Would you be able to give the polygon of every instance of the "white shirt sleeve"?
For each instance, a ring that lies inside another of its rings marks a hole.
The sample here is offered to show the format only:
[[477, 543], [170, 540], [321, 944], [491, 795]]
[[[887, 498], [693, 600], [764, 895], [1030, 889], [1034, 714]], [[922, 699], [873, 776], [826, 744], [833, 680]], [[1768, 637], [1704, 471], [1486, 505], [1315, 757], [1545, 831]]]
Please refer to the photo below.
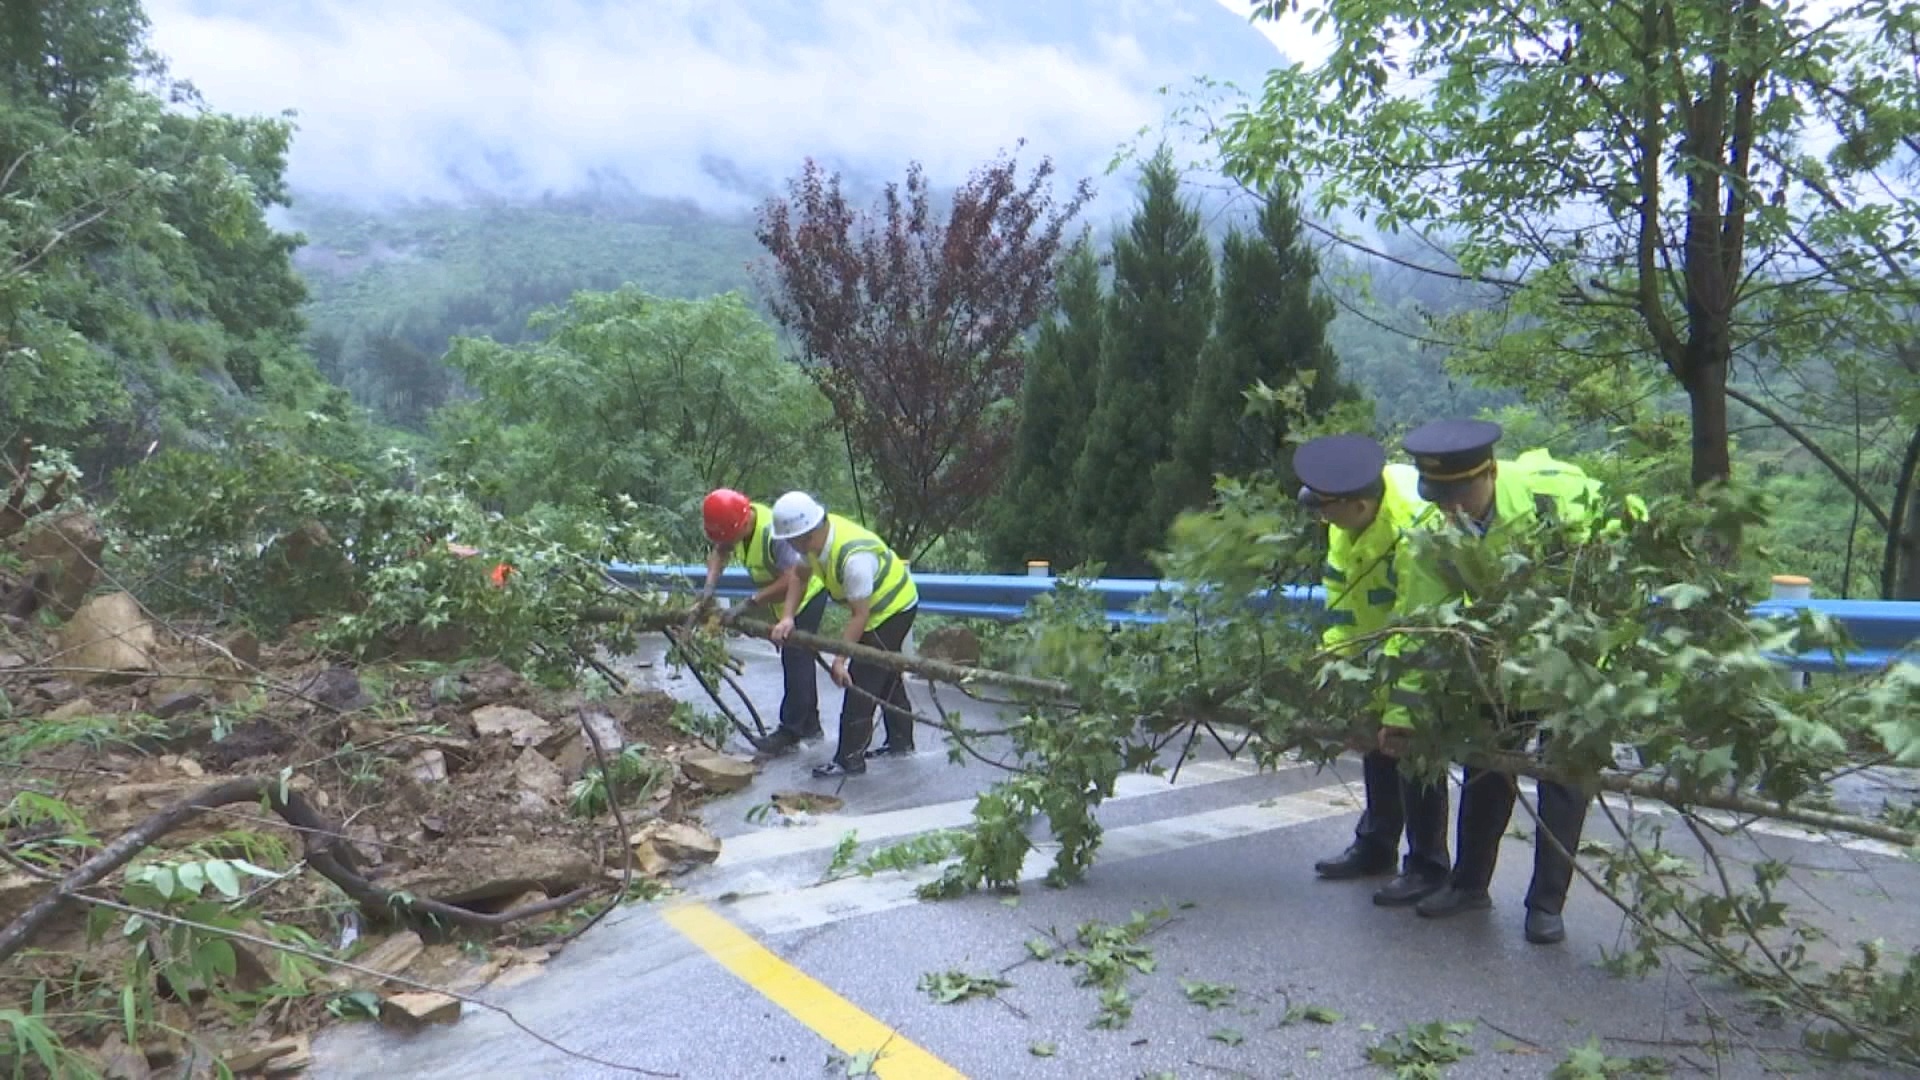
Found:
[[847, 557], [842, 582], [848, 600], [864, 600], [872, 596], [879, 567], [877, 556], [871, 552], [855, 552]]

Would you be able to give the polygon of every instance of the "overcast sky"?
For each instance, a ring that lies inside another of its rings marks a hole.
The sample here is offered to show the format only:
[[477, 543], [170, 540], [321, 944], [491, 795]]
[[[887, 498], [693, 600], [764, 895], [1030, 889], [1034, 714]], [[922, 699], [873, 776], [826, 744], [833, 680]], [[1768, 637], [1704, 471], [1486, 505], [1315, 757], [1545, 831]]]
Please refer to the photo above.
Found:
[[[220, 109], [245, 113], [298, 112], [290, 179], [302, 190], [358, 197], [457, 198], [464, 184], [505, 195], [574, 190], [597, 173], [618, 173], [644, 192], [728, 204], [706, 169], [716, 157], [730, 159], [753, 186], [790, 175], [806, 155], [896, 176], [908, 159], [920, 159], [939, 179], [954, 179], [1021, 136], [1075, 175], [1098, 174], [1119, 144], [1167, 115], [1158, 87], [1199, 73], [1169, 61], [1166, 45], [1129, 32], [1128, 7], [1173, 11], [1181, 0], [1101, 0], [1113, 23], [1066, 44], [970, 19], [967, 7], [921, 0], [521, 0], [148, 0], [155, 46]], [[1261, 28], [1276, 45], [1271, 58], [1317, 56], [1316, 44], [1297, 25]], [[1218, 0], [1244, 18], [1248, 3]], [[1249, 35], [1227, 20], [1224, 36]]]

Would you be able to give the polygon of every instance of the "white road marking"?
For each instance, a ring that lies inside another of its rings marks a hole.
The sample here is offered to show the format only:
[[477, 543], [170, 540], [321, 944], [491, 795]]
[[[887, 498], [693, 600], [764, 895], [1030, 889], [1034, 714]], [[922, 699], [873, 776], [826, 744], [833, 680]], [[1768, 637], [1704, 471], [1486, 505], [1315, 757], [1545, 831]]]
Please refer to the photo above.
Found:
[[[768, 828], [724, 839], [715, 868], [723, 870], [800, 853], [832, 850], [848, 831], [856, 831], [861, 844], [970, 825], [976, 798], [971, 798], [864, 815], [825, 815], [803, 825]], [[1246, 761], [1187, 762], [1174, 784], [1165, 777], [1130, 772], [1119, 777], [1109, 803], [1176, 791], [1186, 791], [1210, 784], [1247, 778], [1258, 774], [1258, 767]]]
[[[1272, 799], [1109, 830], [1104, 835], [1098, 862], [1103, 865], [1281, 829], [1355, 812], [1360, 807], [1344, 784], [1339, 784]], [[810, 888], [749, 896], [720, 908], [727, 916], [767, 935], [808, 929], [917, 903], [915, 888], [940, 876], [941, 867], [927, 867], [909, 871], [847, 878]], [[1044, 843], [1029, 851], [1018, 879], [1023, 883], [1041, 880], [1053, 864], [1058, 844]]]

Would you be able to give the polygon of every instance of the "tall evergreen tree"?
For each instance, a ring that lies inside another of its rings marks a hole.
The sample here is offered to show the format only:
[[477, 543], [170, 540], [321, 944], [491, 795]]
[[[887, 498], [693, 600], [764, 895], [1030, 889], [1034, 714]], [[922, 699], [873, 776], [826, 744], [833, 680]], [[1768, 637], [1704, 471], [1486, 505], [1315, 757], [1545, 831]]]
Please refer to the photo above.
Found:
[[1241, 475], [1282, 464], [1286, 428], [1283, 416], [1248, 414], [1245, 392], [1258, 381], [1278, 387], [1307, 372], [1314, 374], [1305, 402], [1308, 415], [1319, 415], [1353, 392], [1339, 381], [1337, 358], [1326, 336], [1335, 311], [1330, 300], [1313, 289], [1319, 261], [1303, 238], [1297, 204], [1286, 194], [1276, 194], [1261, 208], [1256, 235], [1232, 230], [1223, 243], [1218, 325], [1177, 426], [1172, 457], [1156, 473], [1156, 493], [1163, 518], [1203, 505], [1210, 499], [1214, 474]]
[[994, 509], [988, 554], [1000, 566], [1017, 566], [1030, 559], [1045, 559], [1057, 567], [1070, 567], [1081, 561], [1079, 540], [1066, 493], [1085, 442], [1087, 422], [1099, 369], [1103, 318], [1103, 295], [1098, 260], [1089, 239], [1085, 237], [1063, 259], [1056, 277], [1056, 307], [1051, 319], [1041, 327], [1026, 367], [1020, 400], [1021, 412], [1011, 464]]
[[1087, 558], [1100, 560], [1119, 573], [1145, 573], [1151, 569], [1145, 554], [1163, 542], [1168, 520], [1159, 511], [1151, 488], [1154, 468], [1171, 454], [1175, 421], [1185, 401], [1211, 326], [1215, 299], [1212, 259], [1198, 213], [1179, 196], [1179, 179], [1169, 153], [1163, 148], [1143, 170], [1140, 205], [1126, 232], [1114, 238], [1114, 279], [1104, 321], [1099, 377], [1085, 445], [1075, 470], [1074, 507]]

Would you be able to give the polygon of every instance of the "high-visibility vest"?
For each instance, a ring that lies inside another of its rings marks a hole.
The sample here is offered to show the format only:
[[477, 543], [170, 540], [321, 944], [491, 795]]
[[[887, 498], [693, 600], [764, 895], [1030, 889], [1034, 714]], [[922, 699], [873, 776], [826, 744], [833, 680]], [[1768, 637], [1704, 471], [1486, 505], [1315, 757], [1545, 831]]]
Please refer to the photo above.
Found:
[[[757, 587], [764, 588], [780, 576], [773, 556], [772, 511], [769, 506], [754, 501], [750, 505], [753, 515], [752, 525], [748, 532], [734, 547], [733, 558], [744, 567]], [[803, 608], [823, 587], [816, 575], [808, 579], [800, 604]], [[773, 604], [777, 609], [781, 601], [777, 596]]]
[[829, 514], [830, 536], [828, 545], [818, 556], [809, 554], [807, 560], [814, 576], [822, 581], [829, 595], [838, 602], [847, 602], [843, 576], [847, 560], [854, 553], [869, 552], [877, 557], [878, 566], [869, 600], [870, 606], [869, 629], [877, 628], [889, 618], [917, 604], [918, 596], [907, 562], [899, 557], [874, 533], [837, 514]]
[[1396, 563], [1406, 558], [1400, 539], [1403, 531], [1413, 525], [1431, 506], [1418, 496], [1418, 471], [1408, 464], [1390, 464], [1383, 471], [1384, 488], [1376, 515], [1366, 528], [1356, 533], [1331, 525], [1329, 529], [1327, 561], [1322, 573], [1328, 624], [1323, 632], [1323, 645], [1336, 649], [1355, 639], [1366, 637], [1389, 625], [1397, 607], [1400, 571]]
[[[1601, 484], [1574, 464], [1554, 459], [1545, 449], [1529, 450], [1513, 460], [1497, 462], [1494, 520], [1481, 542], [1506, 545], [1529, 533], [1538, 522], [1551, 519], [1576, 539], [1587, 534], [1599, 513], [1604, 492]], [[1466, 594], [1456, 570], [1431, 559], [1409, 559], [1402, 569], [1399, 598], [1404, 610], [1435, 606]], [[1414, 713], [1423, 707], [1424, 674], [1416, 671], [1407, 673], [1392, 689], [1384, 721], [1392, 726], [1413, 727]], [[1402, 635], [1387, 642], [1384, 652], [1398, 656], [1412, 644]], [[1435, 529], [1452, 527], [1441, 514], [1430, 514], [1420, 527]], [[1637, 499], [1628, 498], [1629, 513], [1644, 513]]]

